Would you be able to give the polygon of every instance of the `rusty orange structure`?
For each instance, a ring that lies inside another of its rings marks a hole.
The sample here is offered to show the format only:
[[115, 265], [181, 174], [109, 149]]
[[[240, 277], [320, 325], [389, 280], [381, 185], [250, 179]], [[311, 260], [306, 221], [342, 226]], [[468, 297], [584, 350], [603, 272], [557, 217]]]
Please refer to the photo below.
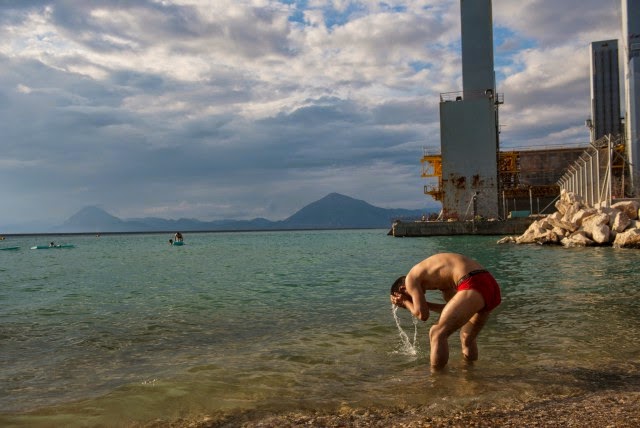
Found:
[[426, 178], [437, 178], [437, 184], [433, 185], [424, 185], [424, 194], [430, 195], [435, 200], [442, 203], [444, 194], [442, 183], [442, 156], [439, 154], [430, 155], [425, 152], [421, 160], [422, 168], [422, 172], [421, 177]]
[[[558, 179], [564, 172], [567, 166], [577, 159], [584, 150], [584, 146], [576, 147], [544, 148], [540, 149], [530, 148], [525, 148], [518, 150], [500, 151], [498, 158], [498, 178], [500, 198], [503, 206], [502, 215], [507, 216], [510, 211], [527, 208], [534, 212], [537, 210], [532, 206], [532, 200], [536, 200], [536, 206], [549, 204], [559, 193]], [[442, 154], [429, 153], [425, 150], [421, 159], [422, 171], [421, 176], [426, 179], [435, 179], [436, 183], [424, 185], [424, 194], [441, 203], [444, 199], [444, 191], [442, 179]]]

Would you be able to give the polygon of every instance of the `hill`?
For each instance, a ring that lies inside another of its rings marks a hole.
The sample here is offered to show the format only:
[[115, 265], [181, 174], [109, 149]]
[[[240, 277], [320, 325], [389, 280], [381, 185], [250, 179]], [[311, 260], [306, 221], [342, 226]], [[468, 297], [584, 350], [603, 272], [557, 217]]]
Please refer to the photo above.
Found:
[[53, 229], [57, 232], [76, 233], [97, 232], [101, 231], [118, 232], [146, 231], [145, 225], [135, 222], [124, 221], [108, 213], [99, 207], [89, 206], [82, 209], [68, 219], [60, 226]]
[[304, 207], [283, 221], [272, 221], [262, 218], [247, 220], [221, 220], [208, 222], [185, 218], [174, 220], [151, 217], [122, 220], [95, 206], [85, 207], [71, 217], [62, 225], [55, 228], [55, 232], [87, 233], [106, 232], [185, 231], [219, 231], [242, 230], [330, 229], [359, 228], [389, 228], [395, 218], [416, 218], [426, 213], [420, 210], [387, 209], [374, 206], [366, 202], [336, 193], [332, 193]]
[[334, 228], [383, 228], [390, 227], [394, 218], [403, 217], [420, 217], [423, 211], [394, 209], [387, 209], [376, 207], [364, 201], [355, 199], [338, 193], [331, 193], [323, 198], [308, 205], [298, 211], [290, 217], [283, 221], [287, 228], [319, 229]]

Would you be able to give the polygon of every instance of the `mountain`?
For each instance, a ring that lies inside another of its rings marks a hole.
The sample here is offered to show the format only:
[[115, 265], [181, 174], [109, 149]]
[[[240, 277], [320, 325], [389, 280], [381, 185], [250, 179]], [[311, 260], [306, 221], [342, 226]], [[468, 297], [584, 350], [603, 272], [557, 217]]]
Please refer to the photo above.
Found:
[[374, 206], [366, 202], [336, 193], [332, 193], [304, 207], [285, 220], [279, 221], [272, 221], [262, 218], [250, 220], [221, 220], [208, 222], [183, 218], [176, 220], [151, 217], [122, 220], [95, 206], [85, 207], [71, 217], [62, 225], [55, 228], [55, 232], [89, 233], [102, 232], [141, 232], [209, 231], [299, 229], [389, 228], [395, 218], [417, 218], [426, 213], [421, 210], [387, 209]]
[[89, 206], [82, 209], [68, 219], [60, 226], [53, 229], [57, 232], [68, 232], [75, 233], [104, 231], [117, 232], [142, 231], [146, 230], [144, 224], [126, 222], [114, 216], [109, 214], [101, 208], [93, 206]]
[[284, 221], [288, 228], [320, 229], [333, 228], [383, 228], [390, 227], [394, 218], [403, 217], [420, 217], [424, 212], [412, 210], [387, 209], [376, 207], [364, 201], [355, 199], [336, 193], [331, 193], [323, 198], [306, 206]]

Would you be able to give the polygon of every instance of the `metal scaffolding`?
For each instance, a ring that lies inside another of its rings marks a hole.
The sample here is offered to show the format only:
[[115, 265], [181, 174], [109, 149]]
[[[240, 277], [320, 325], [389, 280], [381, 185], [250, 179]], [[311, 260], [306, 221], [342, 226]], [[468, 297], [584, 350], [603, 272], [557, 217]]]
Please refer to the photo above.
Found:
[[[560, 189], [557, 182], [565, 170], [567, 164], [578, 158], [588, 143], [578, 146], [561, 145], [538, 147], [525, 147], [498, 152], [498, 189], [501, 217], [506, 219], [513, 212], [522, 216], [526, 210], [529, 214], [538, 213], [543, 213], [559, 195]], [[435, 201], [443, 202], [444, 194], [442, 171], [443, 156], [432, 148], [424, 148], [422, 157], [420, 161], [422, 165], [422, 177], [431, 180], [424, 187], [424, 194], [431, 196]]]

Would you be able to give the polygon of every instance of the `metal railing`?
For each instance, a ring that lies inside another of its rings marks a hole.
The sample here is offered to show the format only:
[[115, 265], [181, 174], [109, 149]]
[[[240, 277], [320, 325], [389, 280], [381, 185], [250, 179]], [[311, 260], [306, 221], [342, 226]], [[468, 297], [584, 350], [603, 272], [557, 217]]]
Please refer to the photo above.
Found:
[[495, 93], [490, 89], [485, 90], [465, 91], [446, 92], [440, 94], [440, 102], [449, 102], [466, 100], [486, 98], [490, 98], [494, 99], [495, 104], [504, 104], [504, 93]]
[[630, 170], [628, 162], [624, 155], [624, 141], [621, 135], [609, 135], [589, 144], [588, 148], [570, 165], [557, 183], [561, 189], [579, 195], [585, 204], [592, 207], [610, 207], [613, 198], [624, 198], [629, 194], [633, 195], [635, 192], [630, 187], [628, 176]]

